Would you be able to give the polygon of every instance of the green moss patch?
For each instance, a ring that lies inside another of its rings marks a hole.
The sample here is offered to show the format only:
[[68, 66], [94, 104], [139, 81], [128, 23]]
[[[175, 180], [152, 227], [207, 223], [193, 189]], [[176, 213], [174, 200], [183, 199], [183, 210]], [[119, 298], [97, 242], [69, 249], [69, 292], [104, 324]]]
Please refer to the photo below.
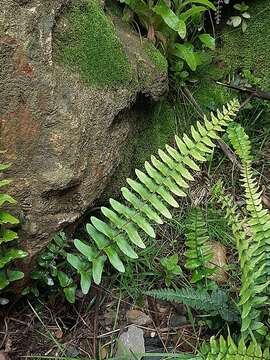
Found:
[[262, 78], [262, 82], [260, 86], [266, 90], [270, 90], [270, 7], [269, 0], [249, 1], [249, 12], [251, 16], [246, 32], [243, 34], [240, 29], [236, 29], [228, 28], [224, 33], [222, 37], [223, 46], [220, 52], [220, 57], [225, 63], [231, 73], [232, 73], [239, 69], [243, 69], [252, 70], [258, 77]]
[[73, 6], [66, 15], [64, 21], [67, 25], [60, 30], [56, 31], [56, 58], [58, 61], [74, 68], [79, 72], [83, 80], [98, 87], [111, 86], [129, 86], [132, 82], [134, 78], [133, 70], [118, 38], [116, 34], [112, 23], [101, 8], [99, 0], [87, 0], [82, 3]]

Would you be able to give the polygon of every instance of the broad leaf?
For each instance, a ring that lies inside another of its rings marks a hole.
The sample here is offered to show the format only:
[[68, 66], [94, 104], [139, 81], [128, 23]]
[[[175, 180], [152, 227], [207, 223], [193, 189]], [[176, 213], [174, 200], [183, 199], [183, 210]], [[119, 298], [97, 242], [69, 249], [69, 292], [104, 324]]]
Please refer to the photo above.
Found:
[[85, 243], [78, 239], [75, 239], [74, 242], [75, 247], [91, 262], [96, 257], [97, 253], [95, 249], [91, 246], [85, 244]]
[[215, 48], [215, 39], [211, 36], [208, 34], [203, 34], [199, 35], [199, 38], [202, 43], [212, 50], [216, 49]]
[[66, 298], [68, 302], [72, 303], [71, 304], [75, 303], [75, 296], [76, 290], [76, 286], [71, 286], [64, 288], [64, 291], [63, 289]]
[[101, 281], [102, 275], [103, 270], [106, 259], [107, 259], [106, 256], [100, 256], [94, 260], [93, 265], [93, 279], [96, 284], [99, 285]]
[[184, 43], [186, 44], [176, 44], [175, 50], [174, 51], [174, 55], [175, 55], [186, 61], [186, 62], [192, 71], [195, 71], [197, 67], [198, 64], [197, 63], [196, 57], [194, 53], [193, 45], [189, 43]]
[[91, 284], [92, 275], [91, 271], [81, 271], [80, 274], [80, 284], [82, 292], [82, 293], [86, 295], [89, 291]]
[[5, 224], [19, 224], [19, 220], [17, 218], [5, 211], [0, 211], [0, 223]]

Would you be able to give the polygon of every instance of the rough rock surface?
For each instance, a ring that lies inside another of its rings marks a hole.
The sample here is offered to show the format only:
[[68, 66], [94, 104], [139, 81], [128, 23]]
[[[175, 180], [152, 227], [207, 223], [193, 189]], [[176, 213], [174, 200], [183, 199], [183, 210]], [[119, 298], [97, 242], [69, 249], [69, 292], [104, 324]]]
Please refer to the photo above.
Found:
[[[38, 252], [45, 247], [55, 232], [78, 219], [95, 201], [103, 191], [119, 162], [120, 155], [132, 125], [127, 109], [134, 103], [139, 94], [145, 94], [156, 101], [167, 89], [167, 78], [145, 52], [138, 37], [125, 29], [118, 28], [116, 32], [119, 36], [134, 71], [135, 85], [97, 88], [81, 80], [80, 75], [69, 68], [54, 61], [53, 52], [53, 30], [63, 13], [72, 2], [67, 0], [1, 0], [0, 19], [0, 96], [1, 148], [7, 150], [5, 157], [14, 164], [9, 174], [14, 180], [11, 191], [18, 201], [18, 215], [21, 221], [20, 237], [23, 247], [28, 250], [32, 258]], [[143, 80], [138, 65], [142, 60], [144, 64]], [[151, 75], [145, 77], [145, 72]]]

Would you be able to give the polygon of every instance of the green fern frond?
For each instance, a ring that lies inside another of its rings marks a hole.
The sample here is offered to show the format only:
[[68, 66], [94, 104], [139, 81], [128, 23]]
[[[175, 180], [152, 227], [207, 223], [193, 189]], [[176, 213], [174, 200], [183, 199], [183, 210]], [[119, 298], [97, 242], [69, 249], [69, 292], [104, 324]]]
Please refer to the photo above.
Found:
[[207, 227], [202, 210], [198, 208], [194, 208], [190, 213], [186, 226], [186, 241], [187, 251], [185, 252], [185, 256], [186, 260], [185, 265], [186, 268], [192, 271], [192, 277], [191, 282], [195, 282], [199, 281], [204, 278], [207, 278], [208, 275], [213, 273], [213, 269], [210, 270], [206, 265], [210, 262], [213, 257], [212, 248], [209, 243], [209, 239]]
[[227, 293], [221, 290], [216, 290], [211, 292], [201, 289], [195, 289], [191, 287], [186, 287], [184, 288], [175, 290], [171, 289], [167, 289], [153, 290], [145, 292], [146, 295], [154, 297], [161, 300], [169, 301], [178, 303], [183, 304], [189, 306], [194, 309], [202, 311], [208, 314], [211, 313], [212, 316], [219, 314], [224, 320], [229, 321], [238, 321], [238, 313], [236, 308], [230, 303], [229, 298]]
[[252, 159], [251, 152], [251, 144], [248, 136], [240, 124], [236, 124], [228, 129], [228, 134], [232, 144], [242, 163], [242, 167], [241, 174], [243, 186], [245, 191], [246, 205], [248, 216], [247, 222], [249, 225], [252, 233], [247, 250], [247, 262], [242, 271], [244, 279], [240, 294], [240, 304], [242, 307], [242, 331], [244, 336], [253, 331], [261, 335], [266, 335], [266, 328], [260, 320], [262, 317], [261, 308], [269, 299], [270, 269], [270, 216], [267, 209], [263, 209], [261, 196], [262, 192], [258, 190], [260, 189], [251, 166]]
[[231, 226], [236, 243], [241, 272], [241, 284], [242, 284], [239, 296], [240, 298], [239, 304], [241, 308], [241, 332], [243, 337], [245, 338], [251, 334], [251, 336], [257, 333], [261, 335], [266, 335], [266, 328], [264, 324], [258, 320], [262, 318], [260, 311], [267, 299], [267, 297], [261, 296], [258, 285], [262, 290], [267, 285], [261, 284], [261, 270], [257, 271], [257, 262], [256, 257], [254, 258], [252, 242], [248, 238], [243, 226], [246, 220], [241, 218], [234, 200], [231, 195], [226, 194], [222, 183], [220, 182], [215, 186], [216, 196], [222, 208], [226, 211], [225, 216]]
[[[166, 145], [165, 150], [158, 149], [158, 157], [152, 155], [151, 162], [145, 162], [145, 172], [136, 170], [137, 180], [127, 179], [128, 188], [124, 186], [121, 190], [126, 203], [122, 203], [110, 198], [110, 207], [102, 207], [101, 211], [106, 220], [103, 221], [91, 216], [91, 223], [87, 224], [86, 229], [92, 241], [84, 246], [84, 252], [77, 248], [88, 260], [90, 272], [100, 274], [101, 268], [96, 269], [96, 257], [104, 256], [118, 271], [123, 272], [125, 269], [122, 261], [123, 255], [133, 258], [137, 258], [137, 253], [132, 249], [133, 245], [144, 249], [145, 245], [140, 234], [142, 231], [155, 239], [155, 233], [152, 223], [161, 224], [164, 218], [170, 219], [172, 216], [167, 206], [178, 207], [178, 203], [173, 196], [186, 197], [185, 191], [189, 186], [188, 182], [194, 180], [192, 173], [201, 169], [198, 164], [206, 161], [205, 155], [213, 153], [215, 146], [213, 140], [219, 139], [219, 133], [223, 132], [236, 115], [239, 108], [239, 103], [236, 99], [225, 105], [222, 112], [217, 111], [217, 115], [211, 114], [211, 119], [204, 118], [203, 125], [198, 121], [196, 127], [191, 127], [191, 136], [184, 135], [182, 139], [175, 137], [177, 148]], [[88, 252], [96, 254], [95, 257], [87, 257]], [[102, 276], [95, 276], [100, 280]]]
[[202, 346], [201, 353], [203, 359], [206, 360], [264, 360], [269, 359], [269, 347], [263, 350], [259, 343], [253, 342], [247, 346], [242, 338], [237, 345], [230, 336], [225, 340], [222, 335], [217, 341], [213, 336], [210, 340], [209, 344], [205, 344]]

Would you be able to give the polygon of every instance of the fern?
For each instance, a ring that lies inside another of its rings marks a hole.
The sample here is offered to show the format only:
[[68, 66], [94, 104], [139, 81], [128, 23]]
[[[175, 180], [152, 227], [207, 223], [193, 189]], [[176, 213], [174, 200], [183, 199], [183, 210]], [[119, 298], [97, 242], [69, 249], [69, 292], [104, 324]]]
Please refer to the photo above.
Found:
[[184, 288], [175, 290], [171, 289], [167, 289], [153, 290], [145, 292], [146, 295], [154, 297], [161, 300], [176, 302], [182, 304], [187, 305], [196, 310], [199, 310], [209, 314], [211, 312], [211, 316], [220, 315], [224, 320], [229, 321], [238, 321], [238, 316], [237, 309], [230, 303], [229, 298], [227, 293], [221, 290], [212, 291], [211, 293], [203, 289], [195, 289], [191, 287]]
[[192, 270], [192, 277], [191, 282], [195, 283], [213, 273], [213, 269], [207, 268], [207, 264], [213, 257], [211, 245], [209, 245], [209, 238], [207, 228], [202, 210], [195, 207], [191, 212], [188, 218], [188, 221], [186, 225], [186, 242], [187, 250], [185, 253], [186, 261], [185, 265], [187, 269]]
[[[204, 117], [204, 123], [197, 122], [197, 126], [191, 126], [191, 136], [184, 135], [182, 139], [175, 137], [177, 148], [166, 145], [166, 149], [158, 151], [159, 158], [152, 156], [150, 162], [145, 162], [145, 172], [136, 169], [137, 180], [127, 179], [128, 187], [124, 187], [120, 190], [127, 204], [123, 204], [110, 198], [110, 207], [101, 207], [105, 220], [101, 220], [95, 217], [91, 217], [91, 222], [85, 226], [91, 240], [90, 244], [77, 239], [73, 241], [76, 248], [88, 264], [87, 269], [88, 276], [93, 279], [96, 284], [100, 283], [105, 263], [107, 259], [118, 272], [124, 272], [125, 268], [121, 258], [123, 254], [130, 258], [136, 259], [138, 256], [132, 245], [142, 248], [146, 247], [140, 235], [140, 230], [155, 239], [155, 232], [151, 223], [163, 224], [163, 218], [171, 219], [171, 214], [167, 206], [179, 207], [173, 196], [185, 197], [189, 186], [188, 182], [195, 180], [191, 172], [200, 170], [198, 163], [207, 161], [205, 155], [213, 153], [215, 146], [214, 140], [219, 139], [219, 132], [223, 132], [239, 109], [239, 104], [237, 100], [233, 100], [223, 108], [223, 112], [217, 111], [217, 116], [211, 113], [211, 121]], [[80, 274], [78, 263], [81, 259], [78, 257], [76, 261], [76, 268]], [[74, 266], [71, 260], [69, 255], [67, 260]]]
[[[269, 297], [268, 293], [270, 281], [270, 216], [267, 210], [263, 208], [261, 196], [261, 192], [251, 167], [252, 160], [251, 151], [251, 144], [249, 139], [243, 128], [240, 125], [236, 124], [228, 129], [228, 133], [232, 144], [242, 163], [242, 169], [241, 173], [243, 185], [245, 191], [246, 205], [248, 216], [247, 221], [252, 231], [252, 235], [248, 242], [244, 240], [243, 235], [238, 232], [237, 237], [241, 236], [242, 240], [239, 244], [239, 254], [242, 273], [242, 285], [240, 295], [240, 304], [242, 307], [242, 331], [244, 338], [253, 333], [261, 335], [266, 335], [267, 328], [262, 324], [262, 308], [265, 303], [269, 302]], [[232, 214], [232, 222], [234, 215]]]
[[202, 359], [207, 360], [261, 360], [265, 360], [269, 359], [269, 347], [263, 350], [259, 344], [255, 342], [250, 343], [248, 347], [242, 338], [237, 346], [230, 336], [226, 340], [221, 336], [218, 341], [213, 337], [212, 337], [209, 344], [204, 344], [201, 350]]
[[[19, 220], [7, 211], [0, 208], [0, 292], [1, 291], [6, 288], [11, 282], [19, 280], [24, 276], [23, 272], [11, 269], [10, 268], [10, 263], [17, 259], [23, 258], [28, 255], [25, 251], [12, 247], [6, 245], [19, 238], [16, 232], [8, 228], [8, 226], [13, 225], [17, 225], [19, 222]], [[2, 207], [8, 204], [15, 204], [16, 200], [11, 196], [5, 193], [0, 193], [0, 207]], [[0, 188], [4, 187], [8, 185], [12, 182], [10, 179], [4, 179], [0, 178]], [[12, 164], [8, 164], [0, 163], [0, 173], [8, 169]], [[2, 150], [0, 153], [4, 153]]]

